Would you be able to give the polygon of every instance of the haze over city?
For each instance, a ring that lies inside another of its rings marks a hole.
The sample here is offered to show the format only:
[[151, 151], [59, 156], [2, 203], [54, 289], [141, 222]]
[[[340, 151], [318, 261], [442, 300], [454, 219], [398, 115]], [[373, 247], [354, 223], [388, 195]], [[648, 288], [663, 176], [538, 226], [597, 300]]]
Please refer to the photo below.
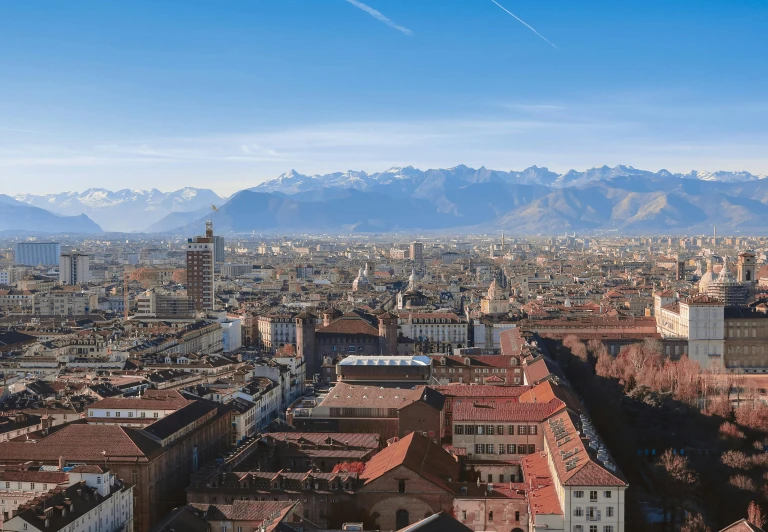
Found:
[[762, 532], [768, 529], [768, 103], [768, 3], [756, 1], [534, 2], [527, 0], [358, 0], [43, 2], [0, 5], [0, 532]]

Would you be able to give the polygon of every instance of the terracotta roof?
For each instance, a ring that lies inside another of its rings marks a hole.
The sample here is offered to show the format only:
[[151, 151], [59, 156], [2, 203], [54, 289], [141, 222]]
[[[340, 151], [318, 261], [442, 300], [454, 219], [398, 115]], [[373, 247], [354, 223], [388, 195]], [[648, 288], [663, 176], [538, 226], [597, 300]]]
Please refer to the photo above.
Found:
[[551, 415], [564, 407], [564, 403], [555, 398], [549, 403], [532, 403], [506, 402], [495, 405], [485, 404], [475, 404], [468, 402], [457, 404], [454, 408], [453, 421], [476, 421], [509, 422], [523, 421], [528, 422], [542, 422]]
[[554, 363], [549, 363], [546, 359], [542, 357], [529, 364], [524, 366], [524, 371], [527, 377], [528, 382], [534, 384], [534, 385], [539, 383], [554, 373]]
[[8, 470], [0, 472], [0, 481], [36, 482], [58, 484], [68, 482], [68, 474], [60, 471], [38, 471], [33, 470], [17, 471]]
[[17, 459], [21, 461], [55, 461], [62, 457], [67, 461], [76, 462], [104, 462], [105, 456], [101, 452], [107, 450], [106, 457], [108, 461], [132, 461], [145, 462], [164, 451], [162, 447], [136, 430], [115, 425], [88, 425], [79, 423], [68, 425], [35, 443], [17, 442], [1, 443], [3, 459]]
[[193, 402], [183, 398], [170, 398], [150, 397], [145, 396], [141, 397], [115, 397], [103, 399], [95, 402], [88, 407], [91, 409], [116, 409], [159, 410], [176, 410], [184, 407]]
[[393, 443], [377, 454], [367, 463], [364, 471], [360, 476], [366, 485], [398, 467], [403, 466], [447, 491], [452, 491], [446, 483], [449, 478], [458, 479], [459, 465], [456, 459], [439, 445], [434, 443], [428, 438], [414, 432]]
[[546, 453], [542, 451], [538, 453], [527, 455], [521, 461], [522, 468], [528, 491], [528, 502], [531, 513], [534, 514], [534, 524], [538, 515], [564, 515], [550, 472]]
[[503, 330], [499, 335], [500, 339], [501, 351], [502, 355], [520, 355], [523, 347], [527, 341], [521, 336], [521, 330], [518, 328]]
[[297, 501], [252, 501], [236, 500], [231, 504], [216, 504], [194, 503], [189, 505], [199, 510], [207, 512], [206, 519], [209, 521], [233, 520], [238, 521], [262, 521], [262, 522], [277, 512], [281, 513], [297, 504]]
[[[401, 408], [426, 397], [426, 402], [442, 410], [441, 398], [444, 403], [444, 397], [438, 392], [423, 385], [412, 388], [388, 388], [373, 386], [352, 385], [340, 381], [330, 390], [319, 406], [326, 407]], [[435, 398], [438, 401], [430, 401]]]
[[720, 532], [763, 532], [763, 529], [756, 526], [751, 523], [745, 519], [742, 519], [720, 530]]
[[[570, 414], [566, 412], [561, 412], [551, 417], [543, 426], [544, 435], [551, 450], [555, 453], [559, 451], [571, 452], [571, 455], [553, 454], [552, 459], [559, 482], [563, 485], [574, 486], [628, 486], [622, 474], [617, 468], [613, 471], [609, 471], [605, 466], [598, 462], [593, 452], [583, 441]], [[561, 427], [556, 436], [554, 431], [557, 426]], [[575, 464], [569, 467], [568, 463]]]
[[344, 316], [332, 322], [327, 326], [318, 328], [316, 332], [322, 334], [358, 334], [375, 336], [379, 335], [378, 329], [374, 327], [366, 320], [355, 314], [345, 314]]
[[542, 402], [547, 403], [553, 400], [560, 400], [570, 410], [581, 414], [585, 411], [583, 405], [576, 394], [570, 389], [558, 384], [553, 383], [552, 381], [547, 380], [532, 388], [520, 396], [520, 403], [529, 403]]

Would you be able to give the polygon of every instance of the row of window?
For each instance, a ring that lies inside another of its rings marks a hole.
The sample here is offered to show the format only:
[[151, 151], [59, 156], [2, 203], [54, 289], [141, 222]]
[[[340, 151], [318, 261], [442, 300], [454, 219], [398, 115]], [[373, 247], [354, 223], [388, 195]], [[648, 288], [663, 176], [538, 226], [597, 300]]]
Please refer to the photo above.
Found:
[[[614, 532], [615, 529], [613, 525], [604, 525], [601, 532]], [[584, 525], [574, 525], [573, 532], [584, 532]], [[599, 532], [599, 528], [598, 525], [590, 525], [588, 531], [589, 532]]]
[[[592, 506], [586, 506], [586, 513], [584, 508], [578, 506], [574, 508], [573, 513], [575, 517], [586, 517], [586, 520], [591, 521], [599, 521], [601, 518], [601, 510], [596, 507]], [[606, 508], [606, 517], [614, 517], [615, 513], [614, 511], [614, 507], [610, 506]]]
[[[589, 490], [589, 497], [591, 502], [596, 502], [598, 499], [598, 490]], [[574, 498], [584, 498], [585, 494], [584, 490], [575, 490], [573, 493]], [[612, 492], [608, 490], [603, 492], [603, 497], [606, 499], [612, 499]]]
[[[129, 419], [130, 418], [134, 417], [134, 412], [129, 410], [128, 415]], [[115, 417], [121, 417], [121, 411], [115, 411]], [[142, 411], [139, 417], [144, 418], [146, 417], [146, 412]], [[106, 411], [105, 417], [111, 417], [111, 411]], [[154, 412], [153, 415], [154, 418], [158, 418], [159, 414], [156, 412]], [[92, 417], [94, 416], [94, 411], [89, 411], [89, 416]]]
[[532, 454], [536, 452], [536, 448], [535, 444], [505, 444], [497, 444], [499, 445], [491, 444], [475, 444], [475, 454], [496, 454], [496, 449], [498, 448], [498, 455], [511, 454]]
[[[454, 426], [454, 434], [460, 435], [464, 434], [469, 435], [504, 435], [504, 425], [464, 425], [458, 424]], [[507, 435], [515, 435], [515, 427], [517, 427], [517, 435], [537, 435], [538, 428], [537, 425], [528, 425], [520, 424], [516, 426], [511, 424], [507, 426]]]

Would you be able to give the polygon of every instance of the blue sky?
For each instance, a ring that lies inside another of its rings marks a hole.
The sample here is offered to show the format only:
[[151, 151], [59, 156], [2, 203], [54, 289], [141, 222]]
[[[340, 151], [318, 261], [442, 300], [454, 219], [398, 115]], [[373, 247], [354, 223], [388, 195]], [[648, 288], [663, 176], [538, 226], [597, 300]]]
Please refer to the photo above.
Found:
[[374, 172], [393, 166], [443, 167], [461, 164], [518, 170], [534, 164], [558, 171], [608, 164], [677, 171], [726, 169], [768, 173], [768, 3], [763, 0], [724, 2], [706, 0], [628, 1], [497, 0], [558, 48], [552, 45], [489, 0], [361, 0], [91, 1], [2, 2], [0, 12], [0, 193], [49, 192], [93, 187], [174, 189], [184, 186], [208, 187], [227, 194], [293, 169], [306, 173], [361, 169]]

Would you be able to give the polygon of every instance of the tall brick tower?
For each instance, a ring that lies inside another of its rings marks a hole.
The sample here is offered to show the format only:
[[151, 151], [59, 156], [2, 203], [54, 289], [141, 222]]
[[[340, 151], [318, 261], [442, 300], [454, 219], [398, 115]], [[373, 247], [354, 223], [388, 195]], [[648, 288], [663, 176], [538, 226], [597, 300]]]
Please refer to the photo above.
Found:
[[379, 342], [379, 350], [382, 355], [397, 355], [397, 344], [398, 330], [397, 317], [389, 312], [386, 312], [378, 316]]
[[317, 317], [310, 312], [306, 311], [299, 314], [295, 317], [296, 323], [296, 334], [297, 352], [304, 360], [306, 364], [306, 375], [309, 380], [316, 374], [321, 372], [321, 364], [317, 356], [315, 341], [315, 330], [317, 322]]

